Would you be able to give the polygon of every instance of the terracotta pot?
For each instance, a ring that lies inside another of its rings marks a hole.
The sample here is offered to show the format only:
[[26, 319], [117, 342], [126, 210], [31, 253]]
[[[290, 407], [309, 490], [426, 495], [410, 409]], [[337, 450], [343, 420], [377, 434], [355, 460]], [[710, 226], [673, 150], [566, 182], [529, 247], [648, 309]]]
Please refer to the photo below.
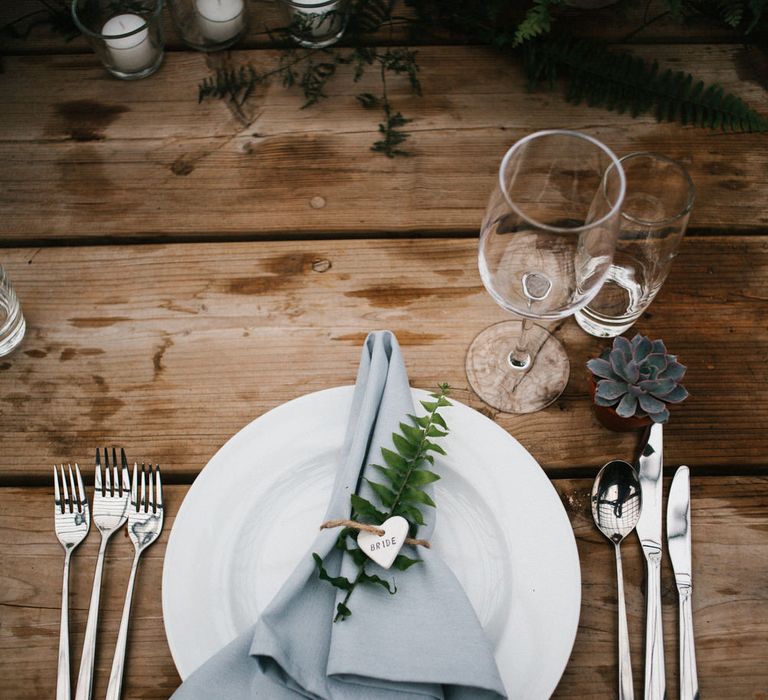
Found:
[[602, 425], [610, 430], [617, 432], [628, 432], [641, 429], [651, 424], [652, 420], [649, 416], [641, 417], [634, 416], [629, 418], [619, 416], [612, 407], [599, 406], [594, 401], [596, 390], [596, 384], [593, 375], [589, 374], [588, 379], [589, 387], [592, 404], [595, 415]]

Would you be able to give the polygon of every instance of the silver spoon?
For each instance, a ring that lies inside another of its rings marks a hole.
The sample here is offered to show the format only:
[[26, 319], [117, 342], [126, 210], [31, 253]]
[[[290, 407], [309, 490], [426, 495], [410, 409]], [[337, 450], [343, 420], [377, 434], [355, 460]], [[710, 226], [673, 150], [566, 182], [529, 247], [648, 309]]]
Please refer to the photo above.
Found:
[[620, 545], [623, 539], [635, 528], [641, 512], [641, 493], [639, 480], [635, 470], [627, 461], [615, 460], [606, 464], [600, 471], [595, 480], [591, 495], [591, 504], [594, 521], [598, 528], [615, 545], [618, 589], [619, 663], [619, 700], [633, 700], [634, 696], [627, 624]]

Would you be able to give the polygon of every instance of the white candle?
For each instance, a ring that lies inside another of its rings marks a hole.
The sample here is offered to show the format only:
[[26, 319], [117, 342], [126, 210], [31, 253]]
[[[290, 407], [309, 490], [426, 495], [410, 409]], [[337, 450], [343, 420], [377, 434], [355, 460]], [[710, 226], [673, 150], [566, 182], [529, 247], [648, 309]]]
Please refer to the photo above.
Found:
[[[293, 7], [295, 16], [298, 22], [298, 31], [306, 30], [314, 37], [321, 38], [335, 34], [340, 31], [342, 24], [342, 18], [340, 12], [339, 2], [330, 2], [326, 0], [297, 0]], [[303, 14], [307, 19], [298, 16]]]
[[[101, 32], [105, 39], [105, 43], [112, 57], [115, 69], [126, 73], [134, 73], [150, 66], [156, 60], [156, 53], [149, 39], [149, 34], [144, 18], [134, 14], [122, 14], [111, 18], [104, 25]], [[111, 39], [105, 37], [122, 35], [139, 29], [145, 27], [132, 35]]]
[[215, 42], [222, 42], [232, 39], [240, 32], [244, 24], [244, 0], [195, 0], [198, 24], [201, 33], [205, 38]]

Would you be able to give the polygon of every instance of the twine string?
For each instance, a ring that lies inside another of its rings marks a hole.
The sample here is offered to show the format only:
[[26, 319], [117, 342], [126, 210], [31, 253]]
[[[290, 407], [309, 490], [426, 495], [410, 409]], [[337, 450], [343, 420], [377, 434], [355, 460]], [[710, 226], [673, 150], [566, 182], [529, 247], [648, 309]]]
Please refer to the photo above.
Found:
[[[374, 525], [361, 523], [348, 519], [328, 520], [320, 525], [320, 530], [341, 527], [345, 527], [356, 530], [369, 532], [381, 537], [385, 534], [384, 530]], [[427, 548], [431, 548], [431, 543], [427, 540], [408, 537], [405, 540], [405, 544], [420, 546]]]

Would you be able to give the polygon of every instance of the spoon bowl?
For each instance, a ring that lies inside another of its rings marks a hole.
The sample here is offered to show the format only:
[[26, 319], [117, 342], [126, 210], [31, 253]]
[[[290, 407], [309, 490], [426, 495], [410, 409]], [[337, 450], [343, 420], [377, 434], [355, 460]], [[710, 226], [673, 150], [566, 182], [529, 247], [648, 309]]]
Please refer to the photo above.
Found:
[[610, 540], [617, 545], [635, 528], [641, 512], [641, 490], [638, 476], [634, 468], [628, 463], [622, 460], [613, 460], [605, 465], [598, 474], [594, 483], [591, 496], [591, 503], [593, 518], [598, 529]]

